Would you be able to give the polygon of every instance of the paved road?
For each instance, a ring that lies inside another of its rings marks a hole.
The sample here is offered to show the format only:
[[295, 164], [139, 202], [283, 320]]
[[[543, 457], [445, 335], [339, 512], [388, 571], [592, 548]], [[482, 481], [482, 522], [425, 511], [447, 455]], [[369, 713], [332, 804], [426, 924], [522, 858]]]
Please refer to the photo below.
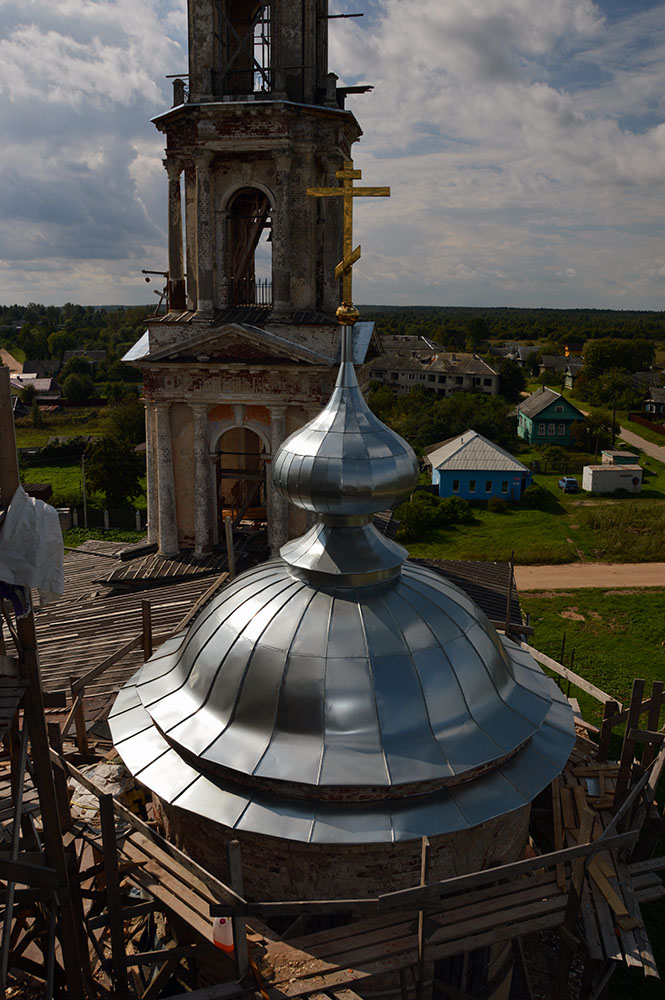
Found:
[[608, 589], [646, 587], [665, 587], [665, 563], [611, 564], [599, 563], [576, 563], [559, 565], [515, 566], [515, 580], [519, 591], [550, 590], [561, 590], [583, 588], [603, 588]]
[[639, 448], [650, 456], [660, 461], [665, 463], [665, 447], [656, 445], [646, 440], [637, 434], [620, 427], [619, 430], [619, 436], [630, 446]]

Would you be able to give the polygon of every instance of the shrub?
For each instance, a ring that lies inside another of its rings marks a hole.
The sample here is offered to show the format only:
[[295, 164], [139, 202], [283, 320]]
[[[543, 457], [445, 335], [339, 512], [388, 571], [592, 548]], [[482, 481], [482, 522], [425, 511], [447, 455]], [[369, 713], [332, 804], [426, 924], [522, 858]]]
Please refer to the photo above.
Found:
[[74, 404], [84, 404], [92, 397], [94, 390], [94, 383], [89, 375], [73, 372], [63, 380], [62, 385], [63, 391], [67, 400]]
[[501, 514], [506, 512], [507, 505], [504, 499], [500, 497], [491, 497], [487, 503], [487, 508], [488, 512]]
[[429, 530], [458, 523], [468, 523], [474, 520], [470, 503], [459, 497], [452, 497], [441, 499], [430, 493], [419, 491], [413, 494], [411, 501], [400, 506], [396, 512], [396, 518], [401, 523], [396, 536], [401, 541], [412, 541], [422, 538]]
[[529, 509], [534, 509], [541, 510], [545, 508], [548, 498], [547, 491], [537, 484], [533, 484], [526, 488], [522, 496], [522, 506]]
[[464, 523], [471, 523], [474, 519], [471, 504], [466, 500], [457, 496], [453, 496], [440, 500], [440, 504], [443, 517], [443, 523], [451, 524]]

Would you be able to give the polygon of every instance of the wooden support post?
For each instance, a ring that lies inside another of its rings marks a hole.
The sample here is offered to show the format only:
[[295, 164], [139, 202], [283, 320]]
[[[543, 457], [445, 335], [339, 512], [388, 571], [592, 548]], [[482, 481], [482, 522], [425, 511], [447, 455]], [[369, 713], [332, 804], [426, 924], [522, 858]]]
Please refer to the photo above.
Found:
[[514, 549], [511, 553], [511, 557], [509, 567], [509, 573], [506, 603], [505, 624], [505, 631], [506, 635], [510, 636], [511, 627], [512, 597], [512, 592], [514, 577]]
[[[81, 754], [88, 754], [89, 750], [85, 720], [84, 707], [84, 690], [77, 686], [77, 678], [70, 676], [70, 687], [73, 707], [77, 706], [74, 712], [74, 718], [76, 733], [76, 744], [77, 748]], [[81, 697], [78, 698], [79, 693]]]
[[[418, 999], [422, 996], [425, 971], [425, 913], [421, 909], [418, 914], [417, 946], [418, 950], [418, 963], [417, 986], [416, 994]], [[421, 844], [421, 861], [420, 886], [426, 886], [429, 878], [430, 862], [431, 849], [430, 851], [430, 842], [428, 837], [422, 837]]]
[[[562, 818], [561, 807], [561, 794], [560, 777], [556, 776], [551, 785], [552, 799], [554, 841], [554, 848], [556, 852], [560, 850], [564, 847]], [[558, 888], [565, 891], [566, 885], [565, 865], [559, 863], [556, 867], [556, 875]]]
[[[241, 917], [234, 917], [232, 921], [234, 941], [234, 951], [238, 975], [240, 979], [249, 971], [249, 959], [245, 920]], [[234, 839], [227, 846], [227, 856], [230, 886], [239, 896], [243, 897], [243, 885], [242, 864], [240, 843]]]
[[230, 580], [235, 577], [235, 558], [233, 536], [233, 524], [232, 519], [229, 515], [224, 518], [225, 533], [227, 553], [227, 561], [229, 576]]
[[605, 762], [608, 758], [612, 727], [609, 721], [619, 710], [619, 706], [616, 701], [610, 700], [605, 703], [604, 716], [601, 728], [597, 756], [598, 762]]
[[620, 763], [613, 803], [613, 809], [619, 809], [628, 791], [634, 757], [634, 741], [631, 737], [631, 731], [639, 728], [639, 723], [645, 684], [644, 679], [634, 679], [633, 685]]
[[[664, 685], [663, 681], [657, 680], [653, 681], [646, 729], [651, 732], [657, 732], [659, 728], [660, 716], [663, 703], [663, 691]], [[648, 766], [658, 754], [658, 745], [655, 743], [648, 743], [644, 748], [642, 755], [642, 762], [643, 766]]]
[[145, 599], [141, 601], [142, 615], [143, 654], [146, 661], [152, 656], [153, 652], [151, 609], [150, 601]]
[[118, 868], [118, 859], [113, 802], [113, 795], [103, 795], [99, 798], [102, 839], [104, 854], [106, 885], [107, 907], [109, 917], [113, 973], [117, 993], [121, 996], [126, 996], [128, 989], [127, 971], [125, 959], [125, 945]]
[[[66, 777], [62, 771], [57, 768], [54, 772], [54, 782], [61, 832], [66, 832], [72, 826], [72, 819]], [[59, 754], [63, 753], [62, 736], [59, 723], [52, 722], [47, 724], [47, 731], [50, 746]]]
[[[559, 947], [559, 958], [551, 993], [552, 1000], [559, 1000], [566, 995], [567, 985], [573, 956], [575, 952], [575, 931], [581, 902], [584, 879], [585, 862], [584, 858], [578, 858], [572, 862], [572, 875], [564, 921], [560, 931], [561, 939]], [[587, 807], [581, 815], [578, 843], [583, 844], [590, 842], [595, 818], [595, 812]]]
[[[58, 882], [58, 895], [60, 907], [59, 934], [66, 980], [68, 1000], [83, 1000], [84, 992], [81, 963], [77, 943], [77, 930], [71, 903], [66, 859], [59, 827], [58, 809], [50, 758], [33, 615], [31, 611], [27, 616], [17, 622], [20, 664], [27, 686], [24, 696], [24, 721], [29, 729], [34, 780], [38, 791], [43, 827], [43, 835], [48, 863], [57, 870]], [[3, 365], [0, 369], [0, 496], [4, 504], [9, 502], [19, 485], [19, 478], [8, 368]]]

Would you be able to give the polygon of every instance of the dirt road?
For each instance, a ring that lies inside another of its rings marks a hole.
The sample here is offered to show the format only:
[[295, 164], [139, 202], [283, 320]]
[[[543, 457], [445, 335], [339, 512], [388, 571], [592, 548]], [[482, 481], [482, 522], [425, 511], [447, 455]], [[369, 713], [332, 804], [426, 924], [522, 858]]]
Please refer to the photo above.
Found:
[[581, 588], [603, 588], [608, 589], [650, 587], [665, 587], [665, 563], [612, 564], [600, 563], [575, 563], [561, 565], [515, 566], [515, 578], [518, 591], [553, 590], [563, 590]]
[[640, 449], [650, 456], [662, 462], [665, 462], [665, 447], [653, 444], [635, 433], [620, 427], [619, 430], [619, 435], [629, 446], [636, 447]]

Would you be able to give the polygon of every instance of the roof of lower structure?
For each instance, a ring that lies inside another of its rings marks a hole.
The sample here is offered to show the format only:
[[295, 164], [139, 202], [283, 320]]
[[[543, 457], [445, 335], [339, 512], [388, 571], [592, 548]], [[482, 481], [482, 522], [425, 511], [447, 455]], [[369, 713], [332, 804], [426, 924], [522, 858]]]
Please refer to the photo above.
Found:
[[[300, 313], [301, 323], [272, 323], [270, 327], [249, 323], [249, 310], [232, 310], [243, 315], [243, 321], [218, 321], [219, 313], [212, 322], [190, 324], [189, 320], [175, 319], [170, 322], [180, 325], [185, 324], [185, 328], [165, 337], [160, 323], [156, 333], [149, 328], [125, 355], [122, 360], [128, 362], [174, 359], [187, 359], [192, 355], [208, 354], [207, 345], [220, 346], [223, 338], [232, 337], [239, 341], [238, 362], [243, 360], [241, 340], [245, 338], [251, 345], [262, 344], [272, 354], [277, 353], [293, 360], [333, 366], [339, 362], [339, 325], [330, 321], [325, 325], [312, 319], [302, 319], [309, 314]], [[353, 363], [359, 365], [365, 363], [375, 329], [374, 322], [358, 322], [354, 328]], [[292, 326], [298, 326], [298, 340], [291, 333]], [[212, 353], [208, 360], [215, 361]]]
[[471, 470], [528, 472], [527, 467], [517, 460], [507, 451], [474, 430], [469, 430], [460, 435], [451, 439], [427, 453], [427, 459], [433, 468], [443, 470]]
[[537, 390], [519, 404], [519, 413], [529, 417], [537, 416], [553, 403], [561, 401], [567, 408], [580, 414], [580, 419], [583, 417], [582, 413], [560, 393], [553, 390], [545, 386]]

